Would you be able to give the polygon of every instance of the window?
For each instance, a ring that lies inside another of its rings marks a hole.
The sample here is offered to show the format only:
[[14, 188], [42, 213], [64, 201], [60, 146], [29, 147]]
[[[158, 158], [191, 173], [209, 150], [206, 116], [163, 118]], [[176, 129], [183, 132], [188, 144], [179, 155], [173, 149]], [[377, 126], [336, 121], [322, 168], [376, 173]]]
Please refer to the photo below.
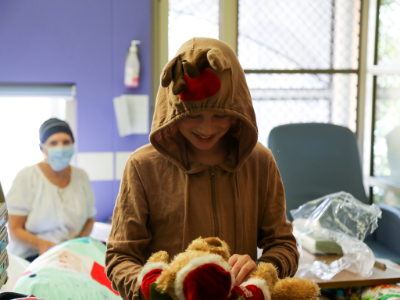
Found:
[[375, 20], [373, 20], [376, 27], [374, 40], [375, 44], [371, 52], [374, 54], [371, 64], [368, 69], [370, 77], [372, 89], [371, 97], [373, 110], [372, 109], [371, 131], [372, 131], [370, 171], [370, 184], [372, 188], [373, 197], [373, 201], [377, 203], [383, 203], [400, 207], [400, 30], [400, 18], [398, 17], [400, 13], [400, 0], [381, 0], [379, 1], [372, 1], [371, 5], [376, 9]]
[[[43, 158], [42, 154], [39, 148], [39, 129], [41, 124], [46, 120], [52, 117], [56, 117], [68, 121], [74, 131], [75, 102], [70, 96], [60, 95], [48, 95], [48, 92], [43, 92], [23, 86], [0, 86], [0, 138], [1, 142], [0, 155], [0, 180], [5, 194], [7, 193], [17, 173], [23, 168], [40, 162]], [[43, 93], [46, 96], [38, 96]]]
[[219, 27], [219, 6], [218, 1], [212, 0], [194, 0], [190, 1], [180, 0], [170, 0], [169, 3], [168, 34], [169, 38], [168, 43], [168, 60], [172, 59], [180, 46], [186, 41], [195, 36], [208, 37], [218, 39]]
[[360, 0], [348, 0], [344, 1], [332, 0], [315, 1], [311, 0], [273, 0], [269, 1], [239, 0], [238, 49], [238, 57], [247, 75], [247, 79], [256, 113], [259, 130], [259, 141], [266, 145], [268, 134], [272, 128], [281, 124], [311, 122], [331, 123], [348, 127], [356, 132], [357, 110], [357, 96], [360, 19]]
[[186, 19], [185, 27], [194, 25], [206, 31], [199, 33], [190, 30], [191, 35], [216, 36], [225, 41], [235, 50], [245, 71], [257, 117], [260, 142], [266, 144], [269, 132], [273, 127], [281, 124], [299, 122], [327, 122], [348, 127], [358, 135], [366, 186], [370, 186], [374, 201], [400, 206], [399, 150], [400, 102], [400, 34], [400, 0], [323, 0], [319, 1], [305, 0], [271, 0], [267, 1], [245, 0], [227, 0], [211, 1], [197, 7], [206, 7], [211, 11], [207, 18], [200, 16], [202, 12], [190, 12], [189, 8], [177, 5], [180, 1], [157, 0], [166, 16], [157, 18], [159, 31], [166, 30], [157, 41], [162, 41], [156, 48], [161, 57], [157, 62], [159, 68], [154, 70], [154, 90], [158, 89], [160, 72], [168, 59], [168, 55], [162, 56], [163, 49], [168, 49], [168, 41], [176, 41], [182, 30], [172, 30], [182, 16], [177, 16], [178, 12], [192, 19]]
[[169, 0], [166, 6], [168, 17], [163, 27], [168, 27], [168, 47], [158, 47], [158, 49], [168, 48], [168, 60], [174, 56], [178, 47], [185, 41], [194, 36], [203, 36], [224, 39], [238, 53], [238, 57], [245, 71], [257, 117], [259, 132], [259, 141], [266, 144], [269, 131], [275, 126], [287, 123], [302, 122], [328, 122], [348, 127], [355, 132], [357, 128], [357, 108], [359, 61], [360, 18], [361, 0], [327, 0], [317, 1], [307, 0], [261, 1], [251, 0], [225, 1], [202, 1], [201, 6], [181, 0]]

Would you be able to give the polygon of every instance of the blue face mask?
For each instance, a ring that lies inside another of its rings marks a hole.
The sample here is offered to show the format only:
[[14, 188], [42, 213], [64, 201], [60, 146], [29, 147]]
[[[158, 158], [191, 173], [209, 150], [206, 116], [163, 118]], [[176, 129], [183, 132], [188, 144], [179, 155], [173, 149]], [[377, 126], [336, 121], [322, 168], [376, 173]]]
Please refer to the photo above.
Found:
[[67, 146], [51, 147], [47, 147], [48, 155], [48, 162], [53, 170], [56, 171], [60, 171], [64, 169], [69, 165], [71, 160], [74, 153], [74, 145], [69, 145]]

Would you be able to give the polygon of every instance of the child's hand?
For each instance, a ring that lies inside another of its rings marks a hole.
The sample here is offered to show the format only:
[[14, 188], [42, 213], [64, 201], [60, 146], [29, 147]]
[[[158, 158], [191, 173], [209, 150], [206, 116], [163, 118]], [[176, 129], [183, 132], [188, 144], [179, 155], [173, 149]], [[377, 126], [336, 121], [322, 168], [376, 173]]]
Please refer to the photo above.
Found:
[[245, 282], [256, 269], [256, 264], [251, 258], [249, 255], [242, 255], [234, 254], [229, 258], [228, 262], [229, 264], [232, 268], [232, 272], [235, 276], [236, 280], [235, 284], [239, 285], [243, 282]]

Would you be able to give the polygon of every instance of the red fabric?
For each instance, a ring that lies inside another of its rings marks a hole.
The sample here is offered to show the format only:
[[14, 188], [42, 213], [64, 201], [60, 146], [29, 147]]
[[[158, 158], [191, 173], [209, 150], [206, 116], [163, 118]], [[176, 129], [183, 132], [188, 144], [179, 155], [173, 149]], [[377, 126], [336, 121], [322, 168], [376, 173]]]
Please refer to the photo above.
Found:
[[265, 300], [262, 292], [261, 289], [254, 285], [249, 285], [245, 287], [235, 285], [230, 296], [228, 300], [246, 299], [253, 300]]
[[183, 293], [186, 300], [218, 300], [227, 299], [230, 293], [231, 281], [231, 274], [218, 265], [210, 263], [200, 266], [188, 273], [183, 282]]
[[30, 271], [26, 271], [21, 275], [23, 276], [28, 275], [33, 273]]
[[186, 73], [183, 80], [186, 82], [186, 88], [180, 95], [180, 100], [185, 101], [199, 101], [214, 95], [220, 90], [221, 86], [221, 82], [218, 76], [210, 70], [204, 69], [195, 79], [191, 79]]
[[143, 278], [141, 286], [141, 290], [143, 295], [144, 295], [147, 300], [150, 300], [150, 285], [155, 282], [160, 275], [163, 270], [161, 269], [154, 269], [150, 271], [143, 277]]
[[95, 262], [94, 263], [91, 272], [91, 277], [96, 281], [110, 289], [111, 291], [117, 295], [119, 295], [119, 293], [113, 290], [111, 284], [111, 283], [106, 276], [105, 272], [105, 268], [99, 264]]

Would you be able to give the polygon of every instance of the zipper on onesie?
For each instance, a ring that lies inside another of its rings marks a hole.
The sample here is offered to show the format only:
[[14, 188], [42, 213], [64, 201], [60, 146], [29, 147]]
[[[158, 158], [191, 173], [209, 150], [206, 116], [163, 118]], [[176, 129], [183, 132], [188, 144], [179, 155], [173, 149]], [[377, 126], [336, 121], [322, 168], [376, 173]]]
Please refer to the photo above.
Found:
[[210, 167], [210, 172], [211, 190], [212, 206], [214, 222], [214, 226], [215, 226], [214, 230], [215, 234], [214, 235], [215, 237], [219, 237], [219, 224], [217, 216], [217, 206], [215, 196], [215, 180], [214, 167]]

